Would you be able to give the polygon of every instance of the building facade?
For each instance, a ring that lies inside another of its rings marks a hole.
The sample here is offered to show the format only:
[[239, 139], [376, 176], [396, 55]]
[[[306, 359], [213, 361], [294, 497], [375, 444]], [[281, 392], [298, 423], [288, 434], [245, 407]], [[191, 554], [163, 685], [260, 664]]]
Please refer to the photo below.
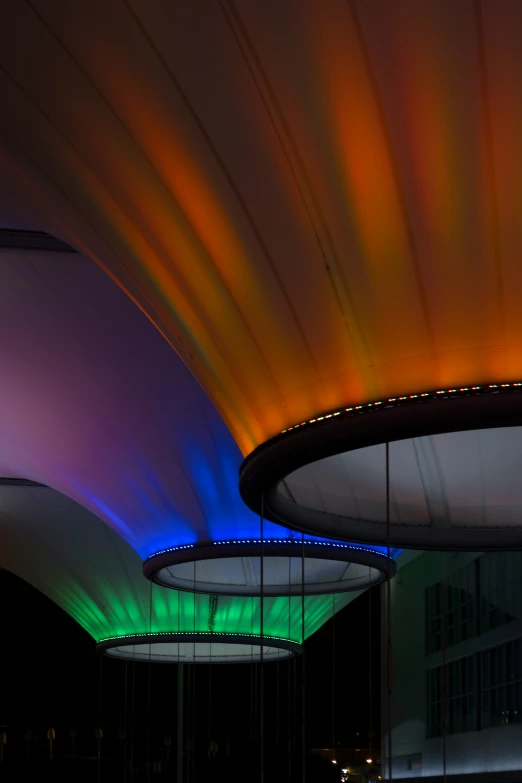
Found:
[[[522, 780], [522, 552], [462, 553], [425, 552], [415, 555], [408, 553], [391, 585], [391, 627], [392, 693], [391, 697], [392, 777], [398, 779], [470, 775], [469, 780]], [[387, 669], [387, 602], [383, 599], [383, 661], [382, 694], [383, 778], [389, 775]]]

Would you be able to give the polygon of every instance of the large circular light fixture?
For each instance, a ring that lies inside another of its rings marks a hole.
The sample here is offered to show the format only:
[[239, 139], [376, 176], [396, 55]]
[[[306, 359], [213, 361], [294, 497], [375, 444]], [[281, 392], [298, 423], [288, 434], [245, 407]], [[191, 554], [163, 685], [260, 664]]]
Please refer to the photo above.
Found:
[[350, 544], [307, 536], [303, 539], [299, 536], [294, 538], [218, 541], [211, 544], [194, 546], [187, 545], [166, 550], [150, 557], [144, 564], [144, 574], [156, 583], [177, 589], [227, 595], [302, 595], [315, 595], [345, 592], [366, 588], [379, 583], [395, 572], [395, 561], [382, 552], [368, 546]]
[[[262, 658], [264, 662], [277, 661], [287, 658], [301, 651], [301, 645], [292, 640], [276, 637], [225, 633], [173, 633], [130, 635], [112, 637], [98, 642], [97, 649], [113, 657], [121, 659], [154, 663], [251, 663]], [[261, 639], [263, 649], [261, 657]]]
[[[254, 509], [263, 505], [271, 518], [290, 526], [324, 535], [381, 543], [389, 537], [392, 545], [401, 547], [475, 550], [512, 548], [522, 543], [522, 497], [519, 475], [522, 457], [522, 381], [507, 382], [414, 393], [331, 412], [290, 428], [258, 449], [243, 463], [240, 485], [244, 500]], [[385, 442], [389, 444], [390, 519], [387, 527]]]

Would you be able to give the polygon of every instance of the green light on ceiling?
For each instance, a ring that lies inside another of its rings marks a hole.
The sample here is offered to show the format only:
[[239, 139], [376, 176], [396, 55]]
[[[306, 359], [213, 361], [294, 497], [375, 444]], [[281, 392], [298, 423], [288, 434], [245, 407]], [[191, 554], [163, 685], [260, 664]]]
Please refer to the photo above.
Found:
[[[129, 590], [125, 596], [112, 594], [104, 595], [103, 605], [97, 603], [76, 585], [76, 592], [62, 591], [57, 602], [97, 641], [113, 636], [136, 635], [151, 633], [234, 633], [247, 635], [259, 635], [261, 630], [260, 613], [261, 598], [257, 597], [227, 596], [218, 596], [211, 611], [212, 596], [204, 594], [194, 594], [154, 586], [152, 600], [152, 615], [150, 619], [148, 602], [138, 600]], [[263, 601], [263, 635], [281, 637], [299, 643], [303, 641], [302, 616], [302, 600], [300, 596], [289, 597], [265, 597]], [[305, 597], [304, 627], [304, 639], [308, 638], [332, 616], [335, 607], [336, 612], [350, 601], [349, 594], [338, 594], [333, 602], [332, 595], [310, 596]], [[210, 629], [211, 617], [214, 625]], [[97, 590], [98, 595], [104, 591]]]

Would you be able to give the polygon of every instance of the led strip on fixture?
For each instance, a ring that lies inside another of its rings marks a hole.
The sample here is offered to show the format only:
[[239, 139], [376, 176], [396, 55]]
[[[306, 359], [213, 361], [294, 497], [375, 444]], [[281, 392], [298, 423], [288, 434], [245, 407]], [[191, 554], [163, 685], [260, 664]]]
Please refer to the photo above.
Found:
[[[201, 637], [202, 641], [208, 641], [213, 638], [222, 640], [229, 639], [234, 642], [238, 638], [242, 639], [249, 638], [258, 640], [262, 639], [260, 635], [245, 633], [204, 631], [183, 631], [179, 632], [175, 631], [170, 632], [147, 632], [132, 634], [126, 634], [106, 637], [98, 640], [97, 644], [103, 644], [110, 641], [119, 641], [124, 642], [129, 640], [144, 639], [160, 637], [168, 637], [172, 639], [176, 637]], [[263, 634], [263, 639], [265, 645], [271, 641], [276, 642], [280, 642], [293, 645], [299, 645], [299, 642], [283, 637]]]
[[281, 431], [274, 439], [297, 429], [314, 425], [338, 416], [344, 417], [357, 414], [375, 411], [381, 404], [385, 408], [398, 407], [413, 400], [423, 401], [444, 399], [448, 397], [469, 396], [475, 396], [487, 393], [496, 393], [500, 390], [509, 389], [513, 391], [521, 391], [522, 382], [510, 382], [506, 383], [481, 385], [425, 392], [395, 397], [352, 406], [324, 414], [315, 418], [296, 424]]
[[[211, 546], [221, 546], [240, 545], [244, 546], [253, 545], [281, 545], [285, 546], [292, 545], [300, 549], [303, 545], [315, 547], [320, 546], [330, 548], [338, 548], [346, 550], [362, 551], [377, 555], [384, 557], [384, 553], [380, 552], [374, 548], [373, 549], [355, 544], [346, 544], [332, 541], [304, 540], [297, 538], [282, 538], [280, 539], [235, 539], [216, 541], [211, 542]], [[202, 544], [186, 544], [163, 549], [156, 552], [148, 558], [146, 562], [155, 558], [160, 555], [178, 551], [201, 548]]]

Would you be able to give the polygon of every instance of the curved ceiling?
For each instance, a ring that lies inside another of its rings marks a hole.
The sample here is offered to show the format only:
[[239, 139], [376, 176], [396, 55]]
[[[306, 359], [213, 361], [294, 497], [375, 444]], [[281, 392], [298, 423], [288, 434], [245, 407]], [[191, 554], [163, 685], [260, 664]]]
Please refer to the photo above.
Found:
[[[99, 519], [70, 499], [47, 487], [7, 486], [3, 484], [0, 488], [0, 567], [11, 571], [41, 591], [68, 613], [98, 642], [110, 637], [161, 633], [203, 634], [208, 654], [208, 633], [241, 635], [240, 654], [244, 653], [244, 636], [260, 634], [260, 600], [253, 598], [199, 595], [157, 587], [143, 578], [140, 558], [125, 541]], [[301, 598], [266, 598], [263, 605], [263, 633], [277, 644], [277, 637], [300, 643], [302, 639]], [[305, 639], [316, 630], [336, 611], [347, 604], [351, 598], [344, 596], [305, 597]], [[215, 651], [222, 658], [229, 654], [232, 661], [238, 657], [237, 645], [221, 640]], [[60, 649], [67, 650], [67, 640], [52, 640]], [[185, 661], [191, 654], [191, 644], [184, 649]], [[254, 641], [251, 653], [255, 659], [259, 654]], [[164, 646], [157, 649], [158, 656], [164, 655]]]
[[[0, 474], [36, 480], [73, 498], [108, 523], [144, 558], [166, 546], [258, 534], [260, 520], [242, 505], [236, 488], [240, 453], [212, 404], [172, 350], [122, 292], [91, 262], [77, 254], [4, 249], [0, 254], [0, 355], [4, 377], [0, 391]], [[285, 535], [285, 531], [271, 525], [270, 534]]]
[[282, 429], [332, 408], [408, 392], [522, 378], [522, 312], [520, 307], [522, 231], [518, 205], [521, 191], [522, 59], [519, 37], [522, 7], [518, 1], [390, 0], [265, 0], [171, 3], [166, 0], [103, 1], [5, 0], [0, 33], [1, 169], [5, 183], [41, 215], [45, 226], [95, 259], [139, 304], [182, 357], [221, 412], [244, 455]]
[[[259, 548], [251, 545], [260, 534], [260, 521], [240, 500], [237, 485], [241, 454], [217, 411], [186, 367], [145, 317], [97, 266], [79, 254], [30, 250], [0, 249], [0, 362], [3, 370], [0, 391], [0, 475], [28, 479], [50, 486], [83, 505], [113, 528], [145, 559], [164, 549], [232, 540], [251, 544], [249, 556], [237, 560], [240, 574], [253, 572]], [[332, 560], [323, 560], [318, 580], [312, 564], [305, 577], [320, 582], [319, 590], [362, 585], [347, 581], [349, 560], [357, 562], [359, 550], [343, 548], [342, 566]], [[192, 578], [187, 588], [219, 593], [219, 579], [228, 584], [230, 568], [219, 559], [198, 565], [196, 582]], [[265, 520], [262, 528], [265, 538], [296, 541], [294, 533]], [[291, 581], [301, 584], [301, 574], [294, 568]], [[265, 585], [270, 582], [272, 572], [266, 568]], [[298, 544], [295, 557], [302, 555]]]

